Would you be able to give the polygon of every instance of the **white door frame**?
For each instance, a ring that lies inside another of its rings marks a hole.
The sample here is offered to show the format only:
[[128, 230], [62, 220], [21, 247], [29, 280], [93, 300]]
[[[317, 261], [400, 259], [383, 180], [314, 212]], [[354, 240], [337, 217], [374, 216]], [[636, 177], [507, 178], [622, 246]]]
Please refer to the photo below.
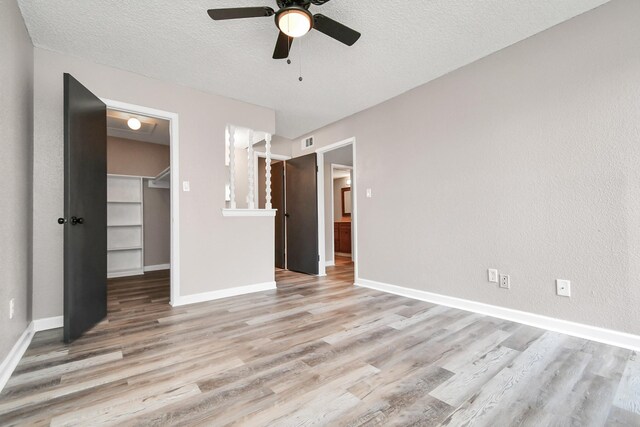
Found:
[[316, 149], [318, 170], [317, 174], [318, 226], [319, 276], [326, 276], [326, 256], [325, 233], [325, 214], [324, 209], [325, 203], [324, 190], [324, 153], [346, 146], [351, 145], [353, 154], [352, 193], [353, 202], [352, 207], [352, 228], [353, 240], [352, 255], [355, 264], [354, 277], [358, 278], [358, 254], [357, 225], [357, 177], [356, 138], [352, 137], [323, 147]]
[[170, 121], [170, 158], [171, 176], [170, 193], [171, 215], [171, 225], [170, 286], [170, 304], [174, 307], [180, 298], [180, 258], [179, 229], [180, 225], [179, 218], [179, 165], [179, 114], [133, 104], [102, 98], [101, 99], [108, 108], [130, 113], [143, 115], [168, 120]]
[[[332, 185], [330, 191], [331, 189], [331, 212], [332, 224], [336, 223], [335, 222], [335, 206], [334, 202], [335, 200], [334, 187], [333, 183], [335, 178], [334, 177], [334, 172], [336, 169], [343, 170], [350, 170], [350, 176], [353, 181], [353, 166], [350, 166], [331, 163], [331, 181]], [[335, 265], [335, 232], [334, 227], [330, 227], [331, 233], [330, 243], [332, 247], [333, 260], [327, 260], [325, 264], [326, 266], [330, 266]], [[352, 254], [352, 261], [353, 259], [353, 252]], [[352, 204], [353, 202], [353, 196], [352, 198]], [[352, 243], [353, 246], [353, 240]]]

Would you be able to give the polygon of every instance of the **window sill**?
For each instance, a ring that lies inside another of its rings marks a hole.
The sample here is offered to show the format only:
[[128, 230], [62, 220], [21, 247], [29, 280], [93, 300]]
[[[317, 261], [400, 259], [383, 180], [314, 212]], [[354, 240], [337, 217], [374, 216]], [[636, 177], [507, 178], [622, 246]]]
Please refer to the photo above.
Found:
[[275, 217], [276, 213], [275, 209], [223, 209], [222, 213], [224, 217]]

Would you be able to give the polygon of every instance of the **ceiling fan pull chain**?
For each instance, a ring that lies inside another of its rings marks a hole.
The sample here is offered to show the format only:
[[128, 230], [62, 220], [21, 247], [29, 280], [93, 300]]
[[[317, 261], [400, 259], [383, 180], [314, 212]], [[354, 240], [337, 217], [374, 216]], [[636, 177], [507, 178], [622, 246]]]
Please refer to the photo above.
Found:
[[300, 39], [298, 40], [299, 50], [299, 81], [301, 82], [303, 81], [302, 72], [302, 40]]

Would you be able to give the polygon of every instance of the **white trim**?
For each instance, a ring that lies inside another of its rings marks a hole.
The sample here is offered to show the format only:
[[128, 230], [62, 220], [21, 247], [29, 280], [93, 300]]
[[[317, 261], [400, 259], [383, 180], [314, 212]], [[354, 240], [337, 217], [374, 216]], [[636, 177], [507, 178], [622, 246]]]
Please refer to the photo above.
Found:
[[106, 104], [108, 108], [164, 119], [170, 121], [170, 158], [171, 176], [170, 193], [171, 215], [171, 266], [170, 289], [170, 304], [173, 305], [180, 298], [180, 218], [179, 213], [180, 209], [179, 196], [180, 185], [179, 138], [179, 114], [165, 111], [113, 100], [102, 98], [101, 100]]
[[43, 331], [60, 328], [64, 327], [64, 320], [63, 316], [56, 316], [52, 317], [40, 319], [36, 319], [32, 322], [33, 326], [34, 332], [38, 332]]
[[344, 169], [353, 170], [353, 166], [338, 164], [333, 163], [330, 165], [336, 169]]
[[318, 276], [322, 277], [326, 275], [326, 246], [325, 223], [325, 213], [324, 190], [324, 152], [320, 152], [315, 155], [317, 155], [317, 172], [316, 176], [317, 180], [317, 206], [318, 228]]
[[444, 295], [359, 278], [354, 283], [359, 286], [406, 297], [494, 317], [532, 326], [585, 339], [636, 351], [640, 351], [640, 336], [617, 331], [536, 314]]
[[257, 284], [237, 287], [209, 292], [185, 296], [180, 297], [174, 306], [180, 306], [210, 301], [241, 295], [272, 290], [276, 289], [276, 281], [268, 282]]
[[329, 260], [325, 262], [325, 266], [328, 267], [335, 266], [335, 260]]
[[24, 354], [28, 348], [35, 333], [33, 326], [33, 322], [31, 322], [19, 338], [0, 365], [0, 392], [2, 391], [18, 364]]
[[275, 217], [276, 213], [276, 209], [226, 209], [222, 209], [222, 213], [224, 217]]
[[[350, 166], [332, 163], [331, 166], [331, 219], [332, 217], [331, 225], [335, 224], [335, 208], [334, 199], [335, 201], [334, 185], [333, 185], [335, 178], [334, 173], [335, 169], [345, 169], [350, 170], [350, 180], [352, 180], [354, 175], [353, 170], [353, 166]], [[335, 244], [335, 231], [334, 226], [330, 227], [331, 233], [330, 243], [332, 248], [331, 253], [334, 259], [336, 255]], [[352, 261], [354, 260], [352, 253], [347, 256], [351, 257]], [[352, 238], [352, 247], [354, 243], [353, 235]], [[353, 196], [352, 198], [352, 204], [353, 202]], [[350, 184], [350, 189], [352, 186]]]
[[153, 180], [154, 181], [162, 180], [163, 179], [168, 176], [170, 176], [171, 170], [171, 166], [169, 166], [166, 168], [157, 175], [156, 176]]
[[53, 329], [62, 328], [64, 323], [62, 315], [48, 318], [38, 319], [31, 321], [25, 330], [21, 335], [0, 365], [0, 392], [2, 391], [14, 371], [30, 344], [36, 332]]
[[[329, 240], [329, 244], [331, 245], [331, 253], [333, 265], [335, 266], [335, 217], [334, 213], [335, 207], [334, 201], [335, 197], [334, 190], [334, 179], [335, 181], [334, 172], [334, 164], [330, 164], [330, 171], [331, 176], [330, 183], [331, 181], [330, 191], [330, 207], [331, 221], [329, 227], [330, 232], [331, 236]], [[329, 266], [329, 260], [325, 260], [325, 266]], [[325, 241], [325, 253], [326, 251], [326, 239]], [[325, 225], [325, 231], [326, 229], [326, 223]]]
[[152, 179], [154, 179], [154, 177], [149, 176], [133, 175], [113, 174], [107, 174], [108, 177], [113, 177], [130, 178]]
[[144, 274], [144, 269], [137, 269], [135, 270], [118, 271], [112, 272], [107, 274], [107, 278], [110, 279], [115, 278], [128, 277], [139, 276]]
[[171, 268], [171, 263], [166, 263], [168, 264], [164, 264], [152, 265], [144, 266], [144, 272], [151, 272], [156, 271], [167, 270]]
[[[259, 189], [258, 158], [266, 158], [266, 153], [264, 152], [254, 151], [254, 169], [256, 172], [254, 178], [254, 189], [255, 199], [259, 205]], [[291, 156], [281, 155], [271, 153], [271, 160], [284, 161], [291, 160]]]
[[353, 164], [352, 175], [352, 216], [352, 258], [354, 261], [354, 271], [355, 277], [358, 277], [358, 262], [357, 217], [358, 213], [357, 204], [357, 159], [356, 138], [352, 137], [347, 139], [316, 149], [318, 166], [318, 183], [317, 187], [318, 195], [318, 246], [320, 259], [319, 262], [319, 276], [326, 276], [326, 258], [325, 235], [324, 190], [324, 153], [346, 146], [352, 145], [352, 160]]
[[148, 180], [148, 188], [159, 189], [170, 189], [170, 184], [165, 182], [155, 183], [151, 180]]

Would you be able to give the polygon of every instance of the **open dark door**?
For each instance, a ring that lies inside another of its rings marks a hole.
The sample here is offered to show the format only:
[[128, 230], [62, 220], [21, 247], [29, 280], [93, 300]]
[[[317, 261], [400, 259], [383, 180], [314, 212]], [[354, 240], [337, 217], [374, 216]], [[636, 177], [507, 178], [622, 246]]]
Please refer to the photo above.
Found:
[[73, 341], [104, 318], [107, 311], [107, 300], [106, 279], [107, 273], [106, 196], [106, 105], [70, 75], [64, 73], [64, 218], [58, 219], [64, 226], [64, 342]]
[[287, 227], [286, 231], [287, 251], [287, 269], [294, 271], [315, 275], [319, 274], [318, 229], [317, 183], [317, 158], [315, 153], [286, 161], [286, 215]]
[[286, 268], [285, 261], [285, 189], [284, 174], [285, 162], [279, 162], [272, 165], [272, 176], [271, 180], [272, 186], [272, 202], [273, 208], [277, 210], [275, 220], [275, 267], [283, 269]]

